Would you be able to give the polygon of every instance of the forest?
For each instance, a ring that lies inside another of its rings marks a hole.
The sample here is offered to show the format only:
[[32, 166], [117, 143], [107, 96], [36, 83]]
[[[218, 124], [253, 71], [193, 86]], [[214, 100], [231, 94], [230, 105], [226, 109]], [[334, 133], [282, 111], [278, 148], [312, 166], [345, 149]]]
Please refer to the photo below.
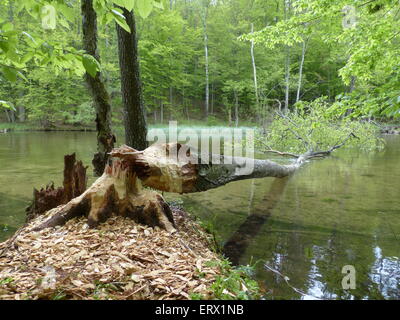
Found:
[[0, 242], [0, 299], [178, 300], [182, 299], [263, 300], [400, 299], [400, 274], [397, 236], [400, 231], [398, 191], [400, 187], [400, 1], [394, 0], [0, 0]]

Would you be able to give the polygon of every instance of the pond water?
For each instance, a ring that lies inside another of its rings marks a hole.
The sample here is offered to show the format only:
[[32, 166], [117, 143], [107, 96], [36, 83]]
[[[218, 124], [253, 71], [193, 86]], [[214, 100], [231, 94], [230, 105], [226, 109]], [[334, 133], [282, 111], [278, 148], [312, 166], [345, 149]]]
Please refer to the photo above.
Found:
[[[290, 179], [263, 179], [239, 181], [211, 191], [183, 196], [169, 194], [165, 197], [169, 200], [179, 199], [187, 210], [212, 225], [220, 245], [235, 263], [244, 264], [257, 262], [256, 277], [265, 291], [267, 299], [400, 299], [400, 136], [386, 136], [387, 147], [383, 152], [366, 154], [351, 150], [340, 150], [328, 159], [307, 164]], [[88, 165], [95, 150], [95, 134], [79, 132], [27, 132], [23, 133], [0, 134], [0, 241], [5, 239], [24, 223], [24, 210], [32, 196], [32, 188], [41, 186], [53, 180], [57, 186], [62, 184], [63, 155], [76, 152], [78, 158]], [[354, 266], [356, 273], [356, 289], [346, 290], [342, 289], [342, 268], [349, 265]], [[289, 277], [287, 284], [281, 275]], [[267, 270], [265, 264], [275, 271]]]

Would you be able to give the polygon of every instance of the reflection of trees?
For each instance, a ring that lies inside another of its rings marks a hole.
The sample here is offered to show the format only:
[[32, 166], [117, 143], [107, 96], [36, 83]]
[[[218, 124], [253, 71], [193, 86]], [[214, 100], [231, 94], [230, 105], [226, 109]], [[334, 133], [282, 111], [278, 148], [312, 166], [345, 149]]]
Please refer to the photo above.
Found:
[[[272, 186], [264, 198], [255, 197], [252, 213], [233, 234], [225, 245], [225, 252], [236, 263], [248, 263], [251, 257], [268, 260], [268, 265], [289, 277], [291, 285], [311, 295], [327, 299], [369, 299], [400, 298], [400, 261], [395, 257], [399, 255], [398, 235], [400, 228], [398, 191], [400, 186], [398, 163], [400, 141], [396, 140], [393, 144], [389, 143], [383, 153], [358, 154], [354, 152], [341, 151], [340, 158], [336, 159], [331, 158], [306, 166], [299, 171], [286, 189], [282, 189], [279, 196], [270, 198], [274, 194]], [[266, 290], [273, 289], [272, 296], [276, 298], [301, 298], [277, 275], [264, 269], [261, 263], [257, 265], [257, 275], [265, 284]], [[343, 290], [341, 283], [344, 276], [341, 272], [344, 265], [354, 265], [356, 269], [356, 290]], [[283, 190], [285, 191], [284, 204], [282, 200]], [[262, 190], [258, 186], [257, 195]], [[378, 246], [382, 253], [377, 254]], [[281, 203], [277, 210], [279, 199]]]
[[225, 244], [222, 252], [229, 258], [234, 265], [238, 265], [241, 257], [249, 246], [253, 239], [257, 236], [261, 229], [268, 219], [283, 194], [289, 178], [276, 178], [273, 182], [270, 189], [261, 202], [265, 207], [261, 208], [257, 207], [252, 214], [250, 214], [237, 230]]
[[16, 231], [18, 227], [24, 223], [25, 219], [25, 215], [12, 215], [13, 212], [24, 212], [24, 209], [28, 203], [28, 199], [24, 198], [20, 198], [6, 194], [7, 193], [0, 192], [0, 242], [6, 239], [10, 236]]

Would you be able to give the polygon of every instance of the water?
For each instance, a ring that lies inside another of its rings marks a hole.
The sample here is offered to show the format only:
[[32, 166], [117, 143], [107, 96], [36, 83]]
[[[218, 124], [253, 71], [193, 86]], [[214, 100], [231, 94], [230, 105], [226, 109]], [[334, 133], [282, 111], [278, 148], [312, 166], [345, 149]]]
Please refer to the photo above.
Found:
[[[267, 299], [400, 299], [400, 165], [400, 137], [390, 136], [386, 138], [387, 146], [383, 152], [366, 154], [350, 150], [340, 150], [331, 158], [307, 164], [291, 178], [278, 180], [269, 178], [236, 182], [207, 192], [181, 196], [168, 194], [167, 199], [181, 199], [186, 209], [213, 226], [218, 239], [233, 261], [242, 264], [259, 261], [256, 270], [256, 277], [265, 291]], [[61, 186], [64, 154], [76, 152], [78, 158], [89, 164], [95, 148], [95, 134], [78, 132], [54, 133], [37, 132], [4, 134], [0, 135], [0, 241], [11, 235], [24, 221], [24, 209], [31, 197], [33, 186], [39, 187], [51, 181]], [[342, 290], [342, 268], [347, 265], [355, 266], [356, 273], [356, 290]], [[265, 268], [264, 264], [290, 278], [290, 287], [280, 275]], [[304, 294], [296, 292], [293, 287]]]

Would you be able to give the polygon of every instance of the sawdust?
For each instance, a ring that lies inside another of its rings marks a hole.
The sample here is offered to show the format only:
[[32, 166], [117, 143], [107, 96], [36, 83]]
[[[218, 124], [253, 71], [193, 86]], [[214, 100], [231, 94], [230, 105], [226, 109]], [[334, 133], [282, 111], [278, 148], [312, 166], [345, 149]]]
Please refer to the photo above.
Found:
[[220, 269], [207, 262], [218, 260], [218, 255], [211, 250], [209, 236], [183, 211], [173, 207], [173, 215], [179, 231], [171, 234], [157, 227], [153, 228], [138, 224], [130, 219], [116, 216], [109, 219], [95, 229], [89, 229], [85, 218], [76, 218], [69, 221], [63, 226], [35, 232], [31, 230], [42, 223], [52, 215], [54, 210], [37, 218], [18, 231], [15, 236], [0, 244], [0, 299], [155, 299], [190, 299], [190, 293], [196, 293], [212, 298], [212, 293], [209, 289]]

